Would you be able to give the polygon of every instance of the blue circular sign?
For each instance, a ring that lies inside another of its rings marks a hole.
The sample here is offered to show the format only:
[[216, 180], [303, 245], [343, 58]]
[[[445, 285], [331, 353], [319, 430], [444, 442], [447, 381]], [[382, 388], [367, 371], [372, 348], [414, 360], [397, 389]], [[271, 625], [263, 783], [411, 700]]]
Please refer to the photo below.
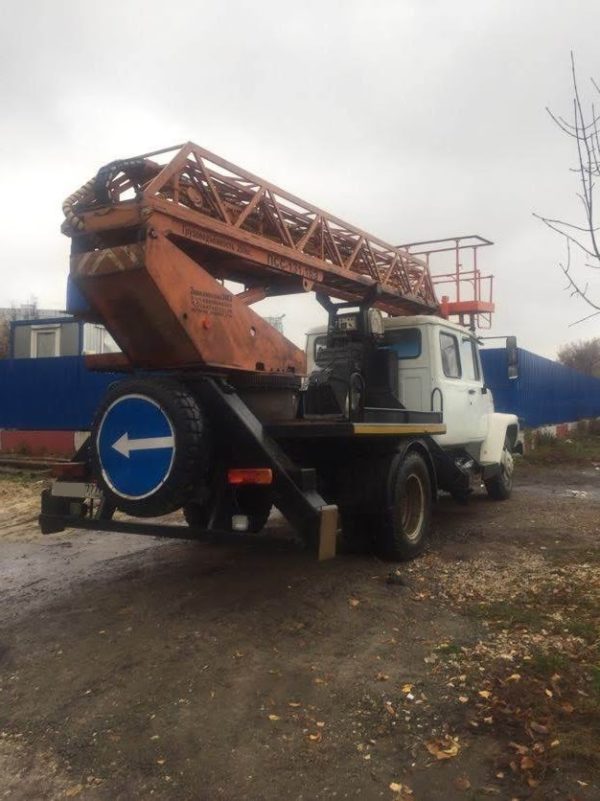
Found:
[[172, 470], [175, 453], [175, 438], [172, 423], [160, 405], [149, 397], [136, 394], [129, 394], [117, 399], [106, 410], [99, 426], [96, 444], [104, 479], [112, 490], [121, 497], [129, 499], [142, 499], [151, 495], [163, 485]]

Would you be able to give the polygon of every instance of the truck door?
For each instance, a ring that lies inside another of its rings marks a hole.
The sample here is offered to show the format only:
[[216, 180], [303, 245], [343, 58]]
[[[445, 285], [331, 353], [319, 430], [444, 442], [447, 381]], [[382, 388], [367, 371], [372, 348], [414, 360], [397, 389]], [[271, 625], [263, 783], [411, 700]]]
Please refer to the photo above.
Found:
[[421, 328], [415, 326], [387, 330], [384, 337], [385, 347], [394, 351], [398, 360], [399, 374], [399, 385], [396, 390], [398, 398], [406, 409], [418, 411], [430, 411], [431, 380], [429, 355], [427, 347], [427, 341]]
[[491, 395], [484, 390], [484, 386], [477, 342], [472, 336], [466, 334], [461, 336], [461, 361], [463, 372], [462, 380], [467, 390], [468, 406], [467, 410], [468, 422], [468, 428], [472, 442], [480, 442], [485, 439], [487, 432], [487, 415], [491, 410]]
[[480, 442], [485, 438], [487, 423], [487, 398], [482, 392], [481, 370], [476, 343], [470, 335], [455, 330], [439, 328], [439, 366], [437, 380], [438, 393], [434, 389], [434, 408], [438, 409], [443, 402], [443, 416], [448, 432], [439, 438], [439, 443], [444, 446], [459, 445]]

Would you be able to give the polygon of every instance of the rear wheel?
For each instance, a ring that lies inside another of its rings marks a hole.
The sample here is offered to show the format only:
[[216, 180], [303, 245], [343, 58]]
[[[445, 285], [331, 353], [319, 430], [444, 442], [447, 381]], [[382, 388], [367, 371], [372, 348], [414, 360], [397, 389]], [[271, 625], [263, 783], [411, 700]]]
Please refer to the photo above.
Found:
[[[340, 513], [342, 527], [341, 546], [346, 553], [363, 553], [370, 549], [386, 560], [409, 560], [421, 553], [426, 544], [429, 533], [433, 498], [430, 474], [423, 455], [415, 450], [407, 453], [393, 453], [364, 463], [360, 471], [351, 471], [350, 490], [345, 491], [346, 505], [342, 503]], [[350, 506], [352, 500], [361, 505]]]
[[388, 560], [409, 560], [420, 554], [426, 545], [430, 527], [432, 507], [432, 498], [431, 481], [428, 468], [422, 456], [416, 452], [409, 452], [405, 457], [397, 457], [390, 471], [388, 493], [388, 507], [376, 517], [375, 543], [376, 549], [381, 557]]

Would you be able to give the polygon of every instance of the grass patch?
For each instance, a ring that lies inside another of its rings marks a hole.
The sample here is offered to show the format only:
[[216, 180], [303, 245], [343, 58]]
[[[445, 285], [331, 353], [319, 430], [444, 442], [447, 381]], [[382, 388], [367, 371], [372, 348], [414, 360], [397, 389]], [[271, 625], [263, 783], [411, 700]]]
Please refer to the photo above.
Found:
[[31, 484], [46, 478], [51, 474], [49, 470], [42, 471], [40, 470], [35, 471], [23, 470], [4, 469], [0, 468], [0, 483], [17, 484]]
[[581, 435], [575, 434], [566, 439], [560, 439], [553, 436], [538, 435], [534, 446], [529, 446], [523, 458], [525, 463], [536, 465], [556, 465], [571, 464], [588, 466], [593, 462], [600, 462], [600, 436], [591, 434]]
[[594, 665], [591, 669], [591, 680], [590, 682], [592, 694], [600, 701], [600, 665]]
[[524, 603], [518, 604], [508, 601], [493, 601], [495, 602], [481, 603], [470, 609], [470, 614], [479, 619], [499, 623], [508, 628], [515, 626], [528, 627], [539, 627], [544, 623], [546, 616], [538, 609]]
[[576, 619], [567, 621], [566, 627], [570, 633], [587, 641], [593, 641], [598, 635], [598, 625], [593, 621], [582, 619]]
[[443, 643], [435, 648], [435, 652], [443, 656], [455, 656], [461, 654], [463, 649], [462, 646], [457, 643]]
[[597, 730], [579, 725], [571, 731], [563, 731], [561, 734], [561, 740], [554, 756], [555, 761], [563, 764], [571, 762], [575, 762], [582, 765], [592, 766], [596, 768], [600, 765], [600, 753], [597, 746], [598, 734]]
[[526, 662], [527, 671], [532, 673], [537, 677], [545, 679], [549, 678], [554, 675], [563, 673], [570, 668], [570, 659], [564, 654], [553, 652], [546, 652], [540, 649], [536, 649], [532, 654], [531, 659]]
[[479, 671], [474, 672], [479, 690], [484, 675], [483, 692], [477, 692], [477, 701], [470, 714], [480, 728], [484, 729], [493, 721], [496, 735], [506, 746], [505, 766], [524, 784], [539, 788], [540, 798], [545, 798], [542, 789], [557, 773], [567, 771], [586, 776], [600, 767], [600, 632], [599, 599], [592, 573], [588, 582], [576, 581], [568, 572], [549, 570], [546, 580], [532, 583], [517, 597], [480, 603], [465, 610], [476, 618], [486, 622], [491, 642], [498, 636], [503, 654], [511, 651], [511, 640], [520, 655], [516, 660], [497, 657], [493, 648], [488, 659], [478, 657]]

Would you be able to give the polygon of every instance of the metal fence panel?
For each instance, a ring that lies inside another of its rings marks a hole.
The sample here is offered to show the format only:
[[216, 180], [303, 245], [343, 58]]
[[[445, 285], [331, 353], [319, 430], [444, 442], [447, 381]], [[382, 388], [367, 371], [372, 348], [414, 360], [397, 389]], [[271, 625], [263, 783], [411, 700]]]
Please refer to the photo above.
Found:
[[0, 428], [28, 430], [89, 430], [96, 409], [108, 386], [122, 378], [122, 374], [92, 372], [86, 368], [84, 358], [79, 356], [49, 358], [0, 360]]
[[600, 417], [600, 379], [587, 376], [558, 363], [519, 348], [519, 377], [512, 380], [508, 378], [506, 349], [482, 349], [481, 353], [485, 380], [493, 394], [496, 411], [514, 413], [529, 427], [534, 427], [589, 418]]
[[[111, 384], [123, 378], [122, 374], [92, 372], [87, 369], [83, 356], [33, 359], [8, 359], [0, 361], [0, 428], [32, 430], [89, 430], [97, 406]], [[481, 350], [485, 381], [493, 392], [496, 411], [516, 413], [526, 426], [532, 427], [600, 416], [600, 379], [592, 378], [538, 355], [519, 348], [519, 378], [508, 380], [505, 348]]]

